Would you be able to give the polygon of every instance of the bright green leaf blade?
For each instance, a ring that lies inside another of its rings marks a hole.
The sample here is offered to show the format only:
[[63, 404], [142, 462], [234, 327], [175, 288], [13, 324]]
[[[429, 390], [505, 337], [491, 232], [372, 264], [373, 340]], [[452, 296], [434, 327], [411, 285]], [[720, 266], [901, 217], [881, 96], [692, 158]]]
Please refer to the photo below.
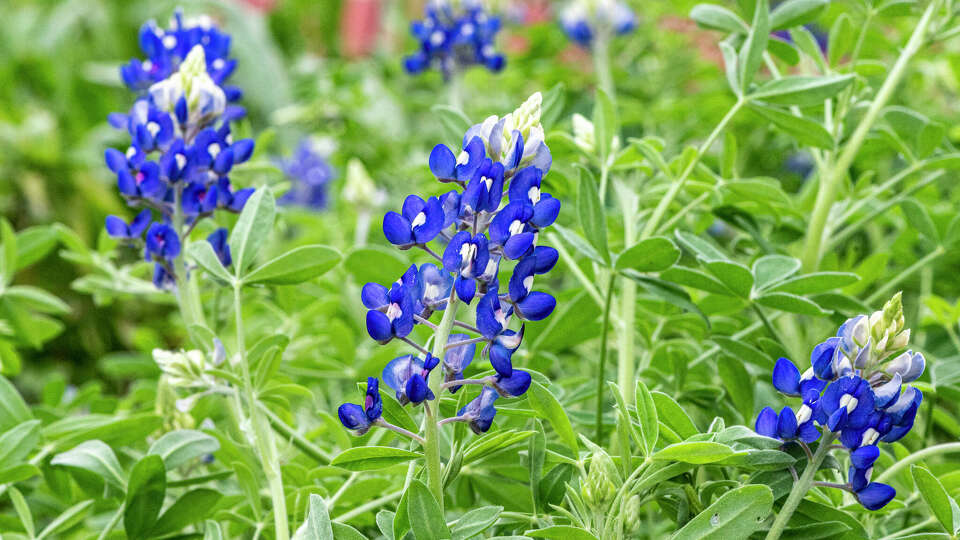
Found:
[[853, 82], [854, 76], [850, 74], [843, 75], [813, 76], [796, 75], [771, 80], [761, 85], [749, 95], [749, 100], [762, 101], [771, 104], [807, 106], [822, 104], [824, 100], [834, 97]]
[[148, 454], [160, 455], [163, 460], [167, 470], [171, 470], [192, 460], [217, 451], [220, 447], [219, 443], [216, 438], [202, 432], [194, 430], [177, 430], [165, 434], [150, 446]]
[[431, 492], [423, 482], [415, 479], [408, 488], [407, 514], [414, 536], [418, 540], [436, 540], [451, 539], [452, 535], [445, 522], [439, 504]]
[[531, 385], [527, 395], [530, 405], [540, 416], [548, 421], [560, 438], [576, 455], [578, 452], [579, 446], [576, 433], [565, 411], [556, 398], [549, 390], [535, 380]]
[[183, 495], [160, 516], [151, 532], [154, 536], [163, 536], [180, 530], [189, 525], [209, 518], [212, 512], [223, 496], [219, 491], [207, 488], [200, 488], [188, 492]]
[[581, 227], [587, 240], [600, 256], [608, 267], [610, 263], [610, 257], [608, 249], [606, 221], [604, 212], [598, 191], [598, 185], [595, 179], [587, 169], [581, 167], [580, 172], [578, 199], [578, 214]]
[[771, 292], [762, 295], [756, 298], [756, 302], [761, 305], [792, 313], [814, 316], [824, 316], [830, 313], [811, 300], [803, 297], [792, 294], [780, 292]]
[[622, 252], [616, 259], [615, 270], [622, 270], [630, 269], [642, 272], [656, 272], [664, 270], [672, 266], [679, 260], [681, 253], [679, 249], [668, 237], [653, 237], [641, 241]]
[[803, 145], [830, 150], [834, 148], [836, 143], [832, 135], [819, 123], [808, 118], [796, 116], [779, 108], [752, 102], [748, 108]]
[[711, 463], [723, 460], [735, 454], [729, 446], [719, 443], [704, 441], [690, 441], [672, 444], [653, 454], [652, 459], [663, 461], [676, 461], [693, 464], [702, 464]]
[[814, 294], [826, 292], [851, 285], [860, 281], [860, 277], [856, 274], [847, 272], [819, 272], [795, 277], [778, 284], [770, 289], [773, 291], [801, 295]]
[[336, 250], [327, 246], [319, 245], [310, 245], [296, 248], [263, 264], [249, 273], [244, 279], [245, 284], [291, 285], [305, 282], [320, 276], [336, 266], [341, 259], [340, 253]]
[[786, 0], [775, 7], [771, 13], [770, 18], [770, 25], [772, 30], [780, 30], [802, 25], [814, 21], [829, 3], [829, 0]]
[[79, 468], [89, 471], [103, 478], [107, 483], [122, 489], [125, 483], [121, 468], [116, 456], [111, 448], [100, 440], [88, 440], [68, 451], [58, 454], [52, 458], [51, 464], [56, 465]]
[[257, 189], [246, 203], [240, 216], [231, 233], [229, 241], [233, 255], [233, 262], [237, 276], [240, 277], [252, 263], [258, 252], [263, 245], [272, 228], [274, 222], [276, 209], [274, 195], [269, 187], [262, 187]]
[[727, 492], [675, 533], [671, 540], [744, 540], [760, 528], [772, 509], [773, 495], [769, 487], [761, 485], [748, 485]]
[[763, 62], [763, 54], [766, 50], [771, 30], [769, 18], [769, 0], [758, 0], [754, 13], [750, 31], [738, 55], [739, 73], [738, 79], [742, 93], [747, 94], [754, 77]]
[[166, 491], [166, 471], [162, 458], [155, 455], [148, 455], [136, 463], [131, 472], [126, 497], [123, 521], [126, 534], [128, 538], [147, 538], [149, 532], [155, 524], [163, 504]]
[[730, 33], [746, 33], [749, 29], [746, 23], [737, 15], [731, 11], [721, 6], [713, 4], [698, 4], [690, 11], [690, 18], [694, 20], [700, 27], [708, 29], [724, 31]]
[[659, 422], [657, 409], [652, 396], [646, 385], [640, 380], [638, 380], [636, 390], [636, 413], [638, 417], [640, 440], [638, 444], [643, 451], [645, 456], [649, 456], [653, 451], [656, 445], [659, 435]]
[[203, 241], [201, 242], [195, 242], [189, 245], [186, 251], [188, 257], [207, 272], [213, 278], [225, 284], [233, 284], [234, 278], [222, 264], [211, 246], [208, 242]]
[[597, 540], [596, 536], [586, 530], [567, 525], [556, 525], [535, 530], [529, 530], [524, 533], [527, 537], [560, 540]]
[[960, 515], [955, 515], [956, 505], [939, 480], [928, 470], [918, 465], [913, 465], [910, 470], [918, 490], [934, 515], [944, 528], [951, 532], [955, 530], [956, 520], [960, 519]]
[[420, 453], [399, 448], [375, 446], [349, 448], [338, 455], [331, 461], [331, 465], [352, 471], [364, 471], [381, 469], [423, 457]]

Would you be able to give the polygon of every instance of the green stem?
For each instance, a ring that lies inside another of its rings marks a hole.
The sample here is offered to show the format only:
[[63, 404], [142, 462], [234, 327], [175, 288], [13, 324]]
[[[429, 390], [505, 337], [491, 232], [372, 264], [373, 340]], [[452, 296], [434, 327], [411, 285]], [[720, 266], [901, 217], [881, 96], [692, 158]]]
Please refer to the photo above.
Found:
[[252, 445], [257, 449], [263, 470], [268, 482], [273, 508], [276, 540], [289, 540], [289, 527], [280, 464], [273, 432], [261, 411], [255, 393], [245, 346], [244, 329], [242, 311], [241, 285], [237, 284], [233, 287], [237, 348], [239, 354], [245, 397], [248, 403], [250, 427], [252, 431]]
[[881, 287], [869, 297], [865, 301], [867, 305], [871, 305], [887, 297], [893, 289], [897, 287], [902, 281], [914, 273], [920, 270], [933, 261], [943, 255], [947, 251], [942, 246], [938, 246], [937, 248], [891, 279], [887, 280], [882, 287]]
[[125, 508], [125, 504], [121, 504], [121, 505], [104, 528], [98, 537], [98, 540], [105, 540], [120, 521], [124, 514]]
[[456, 70], [452, 72], [448, 81], [448, 86], [449, 102], [450, 106], [459, 111], [463, 112], [463, 94], [462, 75]]
[[934, 0], [928, 7], [898, 59], [871, 104], [865, 115], [845, 146], [837, 161], [825, 171], [826, 175], [822, 179], [806, 236], [806, 243], [803, 253], [803, 263], [806, 271], [815, 271], [819, 265], [828, 217], [837, 195], [842, 180], [847, 173], [872, 127], [904, 75], [907, 65], [923, 44], [924, 38], [935, 11], [940, 2]]
[[[444, 507], [443, 472], [440, 456], [440, 432], [438, 424], [440, 414], [439, 405], [442, 383], [440, 370], [433, 370], [437, 373], [432, 373], [429, 378], [429, 385], [436, 398], [433, 404], [426, 403], [425, 453], [428, 484], [442, 511]], [[451, 291], [451, 295], [448, 301], [443, 317], [434, 334], [432, 349], [432, 355], [442, 362], [449, 336], [456, 320], [456, 315], [459, 305], [459, 301], [455, 291]]]
[[332, 458], [331, 456], [308, 440], [292, 428], [283, 420], [272, 411], [262, 404], [259, 404], [261, 410], [275, 431], [290, 442], [306, 455], [321, 465], [328, 465]]
[[878, 477], [873, 480], [877, 482], [883, 482], [893, 477], [899, 472], [910, 465], [917, 462], [930, 457], [945, 453], [960, 452], [960, 442], [955, 442], [951, 443], [946, 443], [926, 448], [922, 450], [915, 452], [896, 462]]
[[741, 97], [727, 113], [699, 148], [696, 154], [677, 180], [672, 184], [664, 197], [660, 200], [651, 217], [646, 223], [640, 235], [640, 241], [648, 238], [654, 234], [669, 207], [697, 165], [732, 119], [746, 103], [745, 99]]
[[602, 33], [594, 40], [593, 49], [593, 55], [598, 87], [610, 98], [611, 102], [616, 103], [615, 87], [613, 79], [610, 61], [609, 40], [607, 33]]
[[400, 498], [403, 494], [405, 490], [400, 490], [384, 496], [359, 506], [337, 517], [332, 520], [340, 523], [348, 521], [353, 518]]
[[596, 441], [598, 445], [603, 445], [603, 422], [602, 415], [604, 407], [603, 397], [604, 381], [608, 344], [608, 337], [610, 321], [610, 315], [612, 300], [612, 295], [617, 274], [611, 270], [604, 306], [604, 313], [601, 336], [601, 348], [597, 376], [596, 428]]
[[782, 347], [786, 348], [786, 346], [782, 339], [780, 339], [779, 335], [769, 319], [768, 319], [760, 306], [755, 303], [751, 302], [751, 306], [757, 314], [768, 332], [774, 340], [778, 342]]
[[[636, 334], [635, 328], [637, 287], [637, 283], [631, 279], [625, 279], [622, 284], [620, 305], [622, 326], [619, 336], [618, 361], [618, 384], [622, 395], [626, 403], [633, 403], [635, 399], [636, 377], [636, 360], [635, 356]], [[628, 247], [633, 245], [636, 240], [636, 225], [632, 209], [626, 203], [623, 208], [624, 236], [624, 245]], [[611, 278], [611, 286], [613, 282]]]
[[937, 517], [931, 517], [926, 520], [881, 538], [880, 540], [892, 540], [902, 538], [921, 530], [929, 526], [937, 523]]
[[776, 540], [780, 538], [793, 514], [812, 486], [816, 473], [829, 453], [835, 433], [826, 431], [820, 440], [820, 444], [812, 459], [808, 463], [801, 477], [795, 483], [788, 497], [776, 517], [767, 535], [765, 540]]

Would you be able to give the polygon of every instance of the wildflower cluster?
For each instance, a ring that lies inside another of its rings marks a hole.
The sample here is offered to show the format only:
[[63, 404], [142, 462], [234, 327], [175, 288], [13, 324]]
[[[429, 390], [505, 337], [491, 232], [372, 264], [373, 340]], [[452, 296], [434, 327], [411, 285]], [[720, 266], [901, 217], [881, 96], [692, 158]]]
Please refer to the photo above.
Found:
[[[245, 109], [231, 104], [242, 96], [240, 89], [222, 84], [235, 69], [236, 61], [228, 58], [231, 37], [219, 31], [207, 17], [186, 21], [178, 11], [173, 20], [172, 28], [164, 30], [152, 22], [145, 24], [140, 33], [140, 44], [147, 60], [132, 60], [121, 68], [121, 79], [139, 96], [128, 114], [110, 114], [109, 124], [130, 134], [131, 142], [125, 152], [111, 148], [105, 152], [106, 164], [116, 176], [119, 191], [130, 206], [143, 209], [130, 223], [115, 215], [106, 218], [106, 229], [111, 236], [144, 248], [145, 260], [155, 262], [154, 283], [160, 288], [171, 288], [179, 277], [174, 265], [186, 237], [197, 223], [218, 209], [239, 213], [254, 189], [233, 190], [229, 177], [232, 167], [251, 158], [254, 144], [251, 139], [233, 140], [230, 123], [245, 116]], [[208, 239], [223, 264], [228, 267], [232, 262], [225, 229], [218, 229]]]
[[[383, 382], [393, 390], [400, 404], [418, 404], [438, 398], [436, 390], [458, 391], [465, 384], [483, 385], [482, 393], [445, 422], [466, 421], [476, 433], [487, 432], [495, 415], [495, 399], [523, 395], [532, 383], [530, 373], [513, 367], [512, 357], [522, 342], [525, 327], [511, 328], [511, 321], [540, 321], [551, 314], [557, 302], [551, 294], [533, 290], [535, 277], [551, 271], [558, 258], [558, 250], [537, 244], [540, 231], [556, 221], [561, 202], [540, 190], [543, 177], [550, 169], [551, 159], [540, 123], [541, 94], [535, 94], [516, 111], [501, 118], [494, 116], [468, 129], [459, 154], [441, 144], [432, 149], [429, 168], [440, 182], [453, 184], [460, 188], [425, 200], [414, 194], [407, 197], [400, 212], [387, 212], [382, 224], [387, 240], [402, 250], [418, 248], [435, 258], [437, 262], [411, 266], [397, 282], [388, 287], [374, 283], [365, 284], [362, 291], [368, 334], [382, 345], [398, 338], [425, 356], [405, 355], [390, 361], [382, 372]], [[343, 404], [338, 413], [344, 426], [363, 434], [374, 424], [393, 429], [379, 416], [382, 408], [376, 378], [369, 378], [364, 406]], [[446, 346], [431, 353], [408, 337], [418, 323], [435, 329]], [[480, 379], [464, 379], [464, 373], [474, 360], [478, 345], [482, 345], [481, 356], [489, 361], [496, 373]], [[470, 305], [475, 300], [475, 325], [454, 319], [460, 302]], [[439, 366], [443, 383], [430, 387], [430, 373]], [[502, 286], [500, 275], [509, 263], [513, 270]], [[429, 320], [436, 312], [445, 312], [439, 327]], [[458, 328], [467, 332], [443, 335], [442, 328]], [[446, 244], [435, 252], [430, 243]]]
[[820, 439], [822, 428], [827, 427], [820, 444], [831, 444], [836, 437], [849, 452], [851, 464], [845, 488], [852, 492], [863, 506], [871, 510], [882, 508], [895, 496], [895, 490], [889, 485], [870, 481], [873, 464], [879, 456], [878, 441], [893, 443], [905, 436], [912, 427], [923, 395], [919, 390], [906, 384], [917, 379], [924, 372], [925, 362], [922, 354], [905, 349], [909, 343], [910, 331], [904, 327], [901, 299], [899, 293], [880, 311], [850, 319], [841, 326], [837, 335], [816, 346], [811, 355], [811, 366], [803, 373], [787, 358], [780, 358], [774, 367], [773, 384], [780, 393], [801, 398], [803, 403], [795, 413], [789, 406], [778, 413], [768, 406], [757, 417], [755, 428], [759, 434], [787, 441], [798, 440], [805, 444]]
[[637, 22], [635, 14], [625, 2], [614, 0], [571, 0], [560, 13], [560, 22], [568, 37], [582, 47], [590, 47], [599, 36], [606, 40], [615, 35], [623, 35], [631, 32], [636, 28]]
[[432, 0], [425, 6], [425, 19], [411, 23], [411, 32], [420, 44], [420, 50], [404, 59], [404, 67], [409, 73], [416, 74], [432, 67], [439, 69], [446, 80], [456, 72], [477, 64], [496, 72], [505, 66], [505, 57], [494, 49], [494, 40], [501, 27], [500, 18], [488, 14], [480, 0]]
[[309, 139], [304, 139], [298, 146], [293, 156], [288, 159], [281, 161], [280, 165], [285, 175], [292, 183], [291, 188], [277, 201], [282, 204], [300, 206], [315, 210], [322, 210], [326, 208], [329, 202], [328, 197], [329, 185], [334, 177], [334, 172], [332, 168], [327, 162], [320, 150], [318, 143]]

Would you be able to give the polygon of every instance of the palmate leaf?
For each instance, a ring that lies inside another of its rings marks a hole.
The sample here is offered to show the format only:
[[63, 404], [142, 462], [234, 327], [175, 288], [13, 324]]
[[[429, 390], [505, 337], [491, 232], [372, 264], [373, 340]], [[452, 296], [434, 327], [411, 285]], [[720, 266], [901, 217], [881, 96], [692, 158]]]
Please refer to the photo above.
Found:
[[704, 539], [723, 540], [739, 540], [747, 538], [762, 526], [765, 519], [771, 512], [773, 503], [773, 494], [769, 487], [761, 485], [750, 485], [728, 491], [673, 535], [672, 540]]

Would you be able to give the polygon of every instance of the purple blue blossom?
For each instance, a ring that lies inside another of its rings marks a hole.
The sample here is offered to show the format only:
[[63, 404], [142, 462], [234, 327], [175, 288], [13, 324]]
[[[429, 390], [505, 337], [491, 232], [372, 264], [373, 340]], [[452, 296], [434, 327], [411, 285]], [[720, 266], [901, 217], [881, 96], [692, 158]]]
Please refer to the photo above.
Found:
[[500, 71], [505, 66], [505, 57], [494, 49], [494, 40], [501, 27], [500, 18], [488, 14], [480, 0], [429, 0], [425, 8], [424, 19], [411, 24], [411, 33], [418, 43], [418, 50], [404, 59], [404, 67], [410, 74], [417, 74], [429, 69], [438, 69], [447, 80], [457, 72], [478, 64], [494, 72]]

